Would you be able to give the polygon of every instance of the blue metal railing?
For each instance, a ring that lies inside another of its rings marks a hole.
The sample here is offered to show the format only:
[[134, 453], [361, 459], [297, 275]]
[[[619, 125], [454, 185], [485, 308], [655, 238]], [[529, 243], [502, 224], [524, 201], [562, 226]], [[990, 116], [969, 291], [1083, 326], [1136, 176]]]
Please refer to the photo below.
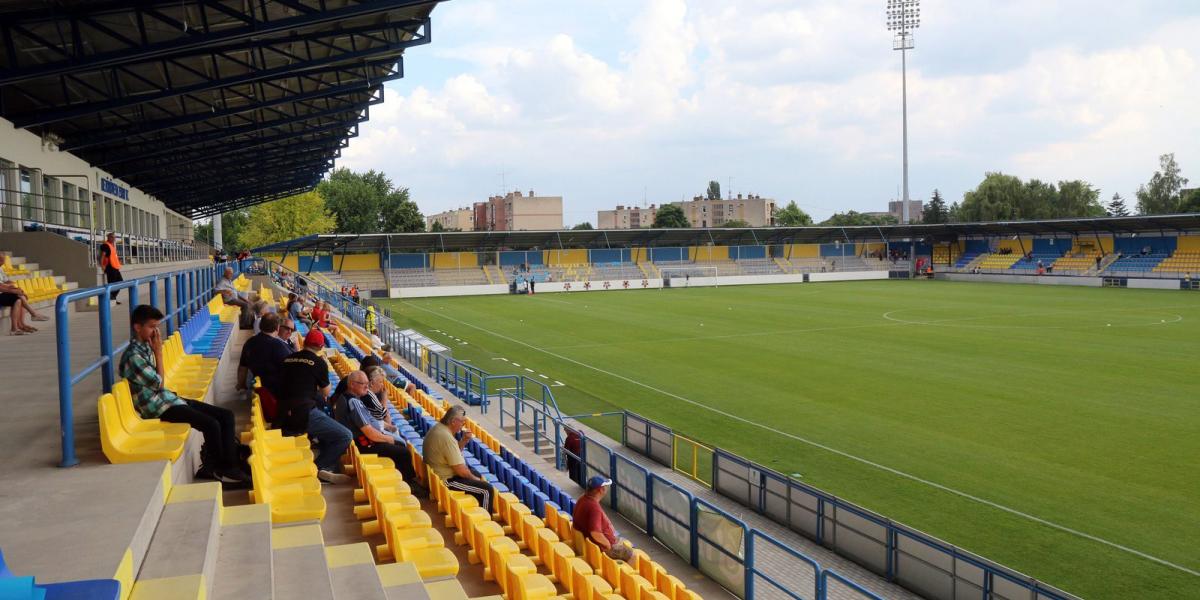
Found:
[[[60, 424], [62, 451], [61, 468], [79, 465], [75, 444], [74, 415], [74, 387], [97, 370], [101, 371], [103, 393], [109, 393], [115, 381], [116, 357], [128, 347], [131, 338], [127, 337], [114, 347], [112, 327], [112, 306], [108, 298], [113, 291], [127, 294], [127, 308], [130, 313], [140, 304], [140, 288], [144, 285], [148, 287], [148, 298], [146, 303], [161, 309], [165, 315], [163, 321], [169, 335], [178, 330], [186, 320], [203, 308], [212, 296], [212, 291], [224, 267], [228, 265], [237, 272], [241, 269], [237, 263], [226, 263], [156, 274], [112, 284], [64, 292], [57, 297], [55, 305]], [[99, 355], [76, 372], [72, 370], [73, 349], [71, 339], [72, 326], [69, 309], [71, 303], [98, 298]]]

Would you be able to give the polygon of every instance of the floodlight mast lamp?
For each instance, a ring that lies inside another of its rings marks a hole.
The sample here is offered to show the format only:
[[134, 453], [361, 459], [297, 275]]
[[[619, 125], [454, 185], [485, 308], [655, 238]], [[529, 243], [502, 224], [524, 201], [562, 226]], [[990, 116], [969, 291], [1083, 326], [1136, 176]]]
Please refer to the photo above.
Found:
[[920, 0], [887, 0], [887, 29], [896, 32], [893, 41], [893, 49], [901, 52], [902, 58], [902, 126], [903, 148], [903, 178], [902, 223], [907, 224], [910, 220], [910, 207], [908, 165], [906, 53], [915, 47], [912, 30], [920, 27]]

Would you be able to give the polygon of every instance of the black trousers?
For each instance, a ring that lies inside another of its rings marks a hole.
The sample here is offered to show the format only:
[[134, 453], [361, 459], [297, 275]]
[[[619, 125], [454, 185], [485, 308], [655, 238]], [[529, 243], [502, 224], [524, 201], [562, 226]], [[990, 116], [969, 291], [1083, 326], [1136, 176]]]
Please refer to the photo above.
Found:
[[492, 500], [494, 496], [494, 491], [492, 487], [484, 481], [464, 478], [459, 476], [454, 476], [445, 482], [447, 486], [450, 490], [462, 491], [476, 498], [480, 507], [487, 509], [490, 513], [493, 509]]
[[175, 423], [186, 423], [203, 434], [204, 438], [201, 454], [203, 464], [211, 468], [228, 468], [236, 466], [238, 459], [234, 415], [230, 410], [196, 401], [184, 399], [185, 405], [172, 406], [160, 415], [161, 421]]
[[412, 486], [418, 483], [407, 445], [392, 443], [372, 443], [368, 445], [357, 444], [360, 452], [382, 456], [393, 460], [404, 481]]
[[[114, 268], [110, 266], [106, 266], [104, 269], [107, 284], [111, 284], [123, 281], [123, 278], [119, 269]], [[110, 300], [116, 300], [118, 293], [118, 291], [113, 290], [110, 295]]]

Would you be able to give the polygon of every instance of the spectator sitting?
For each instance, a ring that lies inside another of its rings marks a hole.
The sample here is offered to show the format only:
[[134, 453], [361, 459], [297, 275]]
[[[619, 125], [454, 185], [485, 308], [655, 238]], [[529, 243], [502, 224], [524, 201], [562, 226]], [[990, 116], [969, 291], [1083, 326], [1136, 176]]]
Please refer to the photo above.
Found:
[[340, 473], [341, 459], [352, 439], [352, 433], [328, 415], [324, 409], [331, 386], [328, 377], [329, 367], [322, 355], [325, 339], [321, 332], [314, 329], [305, 337], [303, 349], [286, 357], [283, 361], [280, 371], [281, 382], [278, 400], [278, 422], [286, 436], [305, 433], [314, 441], [314, 461], [318, 469], [318, 478], [323, 482], [337, 484], [349, 483], [353, 478]]
[[233, 284], [233, 271], [232, 267], [225, 267], [223, 274], [223, 278], [215, 285], [215, 290], [220, 293], [225, 304], [238, 306], [244, 309], [248, 308], [250, 304], [246, 299], [242, 298], [240, 294], [235, 288]]
[[328, 328], [328, 309], [326, 304], [318, 300], [314, 305], [310, 312], [310, 316], [314, 324], [319, 327]]
[[289, 316], [286, 315], [281, 317], [277, 334], [277, 337], [285, 342], [292, 352], [297, 352], [303, 349], [303, 345], [302, 341], [297, 333], [295, 321]]
[[145, 419], [157, 418], [169, 423], [187, 423], [205, 437], [201, 451], [202, 465], [196, 474], [197, 478], [212, 478], [230, 486], [245, 487], [249, 486], [250, 478], [240, 466], [240, 447], [235, 438], [235, 420], [232, 412], [227, 409], [189, 399], [184, 399], [163, 387], [162, 338], [158, 325], [164, 314], [150, 305], [138, 305], [130, 316], [134, 336], [118, 363], [120, 375], [128, 381], [134, 405], [140, 416]]
[[[423, 456], [425, 464], [452, 490], [462, 491], [476, 498], [480, 506], [491, 512], [494, 492], [490, 484], [475, 476], [467, 466], [461, 450], [469, 443], [474, 435], [468, 430], [464, 430], [466, 423], [466, 410], [460, 406], [451, 406], [445, 413], [437, 424], [426, 433], [423, 443]], [[462, 432], [461, 438], [456, 441], [455, 435]]]
[[286, 308], [290, 317], [297, 321], [301, 321], [307, 324], [309, 323], [308, 315], [304, 309], [303, 303], [300, 298], [296, 293], [289, 293]]
[[45, 321], [49, 318], [37, 313], [30, 305], [26, 293], [19, 287], [10, 281], [3, 268], [6, 259], [5, 255], [0, 255], [0, 307], [10, 307], [10, 335], [23, 335], [38, 331], [36, 327], [28, 325], [25, 321], [25, 314], [28, 313], [33, 321]]
[[392, 459], [405, 482], [412, 486], [416, 484], [416, 475], [406, 442], [396, 439], [388, 432], [379, 428], [382, 423], [375, 419], [368, 406], [372, 404], [369, 379], [363, 371], [356, 370], [348, 374], [346, 378], [348, 382], [347, 391], [334, 397], [334, 413], [337, 421], [354, 433], [354, 440], [359, 452], [379, 455]]
[[268, 313], [262, 317], [260, 325], [261, 331], [247, 340], [243, 345], [239, 361], [237, 385], [236, 390], [245, 390], [250, 377], [258, 377], [261, 382], [260, 399], [266, 419], [273, 420], [276, 414], [277, 400], [281, 390], [280, 370], [283, 360], [293, 353], [292, 347], [276, 335], [280, 324], [278, 315]]
[[600, 500], [604, 498], [613, 481], [599, 476], [594, 476], [588, 480], [585, 492], [578, 499], [573, 514], [572, 527], [587, 539], [597, 544], [606, 555], [615, 560], [628, 561], [633, 556], [632, 547], [617, 536], [608, 517], [600, 504]]
[[367, 395], [362, 397], [364, 405], [371, 416], [376, 422], [375, 427], [390, 435], [396, 443], [405, 445], [406, 441], [399, 434], [398, 428], [393, 421], [390, 410], [391, 402], [388, 396], [387, 373], [382, 367], [373, 365], [362, 369], [369, 379], [369, 391]]
[[[382, 365], [382, 361], [377, 357], [372, 354], [367, 354], [359, 364], [359, 370], [366, 372], [373, 367], [377, 367]], [[341, 379], [333, 392], [333, 396], [338, 396], [343, 394], [346, 392], [348, 383], [346, 379]]]

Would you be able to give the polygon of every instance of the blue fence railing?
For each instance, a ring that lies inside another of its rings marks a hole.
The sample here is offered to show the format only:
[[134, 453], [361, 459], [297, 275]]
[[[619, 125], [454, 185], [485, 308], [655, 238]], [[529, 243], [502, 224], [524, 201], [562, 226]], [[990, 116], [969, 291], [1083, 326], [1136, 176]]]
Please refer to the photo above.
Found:
[[[231, 262], [150, 275], [113, 284], [63, 292], [56, 298], [55, 311], [56, 345], [62, 454], [60, 466], [67, 467], [79, 464], [75, 446], [74, 405], [76, 386], [95, 372], [100, 370], [103, 393], [109, 393], [116, 379], [116, 358], [128, 347], [131, 333], [127, 331], [119, 342], [113, 339], [113, 307], [108, 298], [114, 292], [126, 297], [126, 309], [130, 312], [140, 304], [149, 304], [165, 312], [163, 321], [168, 336], [180, 329], [186, 321], [205, 307], [225, 266], [231, 266], [237, 273], [241, 270], [239, 264]], [[73, 345], [71, 337], [73, 326], [82, 326], [71, 322], [70, 304], [97, 298], [97, 323], [99, 330], [99, 344], [95, 353]], [[73, 359], [85, 353], [93, 357], [77, 371], [72, 368]], [[146, 287], [146, 297], [141, 297], [142, 287]]]

